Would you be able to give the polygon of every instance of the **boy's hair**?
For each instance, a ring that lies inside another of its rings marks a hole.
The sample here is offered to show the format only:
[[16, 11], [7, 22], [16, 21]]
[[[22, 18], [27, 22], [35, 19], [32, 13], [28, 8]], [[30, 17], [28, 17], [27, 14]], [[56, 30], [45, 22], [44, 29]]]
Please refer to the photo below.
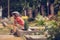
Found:
[[11, 13], [13, 14], [11, 15], [16, 15], [16, 14], [20, 16], [22, 15], [17, 11], [15, 11]]
[[21, 15], [20, 14], [18, 11], [15, 11], [11, 13], [14, 15], [15, 14]]

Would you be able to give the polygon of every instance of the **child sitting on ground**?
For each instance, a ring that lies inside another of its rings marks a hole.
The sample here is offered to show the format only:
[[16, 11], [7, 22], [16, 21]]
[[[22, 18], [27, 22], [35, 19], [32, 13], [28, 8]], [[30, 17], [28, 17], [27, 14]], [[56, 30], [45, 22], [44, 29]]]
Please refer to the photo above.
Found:
[[13, 15], [12, 15], [14, 18], [14, 22], [13, 26], [14, 24], [13, 31], [16, 32], [17, 26], [16, 24], [19, 24], [21, 29], [24, 29], [24, 21], [21, 17], [20, 13], [16, 11], [12, 12]]

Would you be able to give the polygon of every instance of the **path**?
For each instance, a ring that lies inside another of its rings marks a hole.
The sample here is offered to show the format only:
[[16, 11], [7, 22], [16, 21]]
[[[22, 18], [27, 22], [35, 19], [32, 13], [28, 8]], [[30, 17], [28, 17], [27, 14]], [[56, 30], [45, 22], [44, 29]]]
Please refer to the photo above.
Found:
[[20, 37], [16, 37], [12, 35], [0, 35], [0, 40], [22, 40], [24, 39]]

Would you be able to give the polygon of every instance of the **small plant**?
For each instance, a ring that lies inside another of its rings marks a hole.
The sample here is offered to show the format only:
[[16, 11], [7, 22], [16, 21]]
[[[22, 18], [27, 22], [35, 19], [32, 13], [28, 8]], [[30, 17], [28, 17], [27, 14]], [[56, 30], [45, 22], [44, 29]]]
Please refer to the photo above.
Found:
[[39, 25], [43, 26], [44, 25], [44, 21], [42, 20], [41, 20], [37, 22], [37, 25], [41, 26]]
[[28, 30], [29, 26], [28, 25], [28, 21], [26, 20], [25, 19], [24, 30]]

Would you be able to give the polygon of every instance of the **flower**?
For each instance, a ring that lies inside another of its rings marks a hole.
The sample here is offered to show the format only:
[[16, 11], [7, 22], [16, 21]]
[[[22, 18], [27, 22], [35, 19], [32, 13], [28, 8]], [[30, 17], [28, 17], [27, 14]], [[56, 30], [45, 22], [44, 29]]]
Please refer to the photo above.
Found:
[[22, 19], [28, 19], [28, 16], [22, 16]]

